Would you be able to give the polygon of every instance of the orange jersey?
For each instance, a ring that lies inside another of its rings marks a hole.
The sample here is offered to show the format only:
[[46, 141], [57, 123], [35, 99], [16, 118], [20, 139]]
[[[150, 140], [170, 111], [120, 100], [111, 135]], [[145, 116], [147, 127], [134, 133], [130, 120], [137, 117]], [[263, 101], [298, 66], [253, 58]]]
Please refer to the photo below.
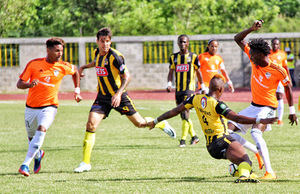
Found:
[[74, 65], [72, 65], [66, 62], [61, 61], [53, 64], [46, 62], [46, 58], [39, 58], [33, 60], [29, 62], [23, 72], [19, 77], [22, 80], [26, 82], [30, 80], [30, 82], [35, 79], [39, 80], [39, 83], [34, 87], [29, 89], [28, 95], [26, 103], [29, 107], [40, 107], [52, 105], [58, 106], [58, 91], [62, 78], [66, 75], [71, 74], [71, 75], [75, 74], [75, 69]]
[[271, 52], [269, 56], [269, 59], [275, 63], [282, 66], [282, 67], [287, 68], [287, 56], [285, 52], [281, 50], [278, 50], [275, 52], [274, 53], [272, 49]]
[[[270, 60], [269, 65], [265, 67], [263, 67], [256, 65], [250, 60], [252, 67], [251, 80], [251, 84], [252, 102], [258, 105], [269, 106], [275, 108], [278, 106], [278, 102], [276, 98], [276, 90], [278, 86], [279, 82], [282, 82], [283, 86], [286, 86], [290, 81], [287, 73], [286, 70], [279, 65]], [[248, 44], [244, 47], [244, 51], [248, 56], [250, 59], [250, 53], [249, 55], [250, 48]]]
[[202, 75], [203, 81], [205, 85], [205, 86], [209, 87], [209, 83], [215, 74], [221, 74], [220, 69], [225, 69], [224, 64], [224, 62], [221, 56], [216, 54], [217, 55], [210, 55], [209, 52], [207, 52], [200, 54], [198, 57], [200, 64], [200, 68]]

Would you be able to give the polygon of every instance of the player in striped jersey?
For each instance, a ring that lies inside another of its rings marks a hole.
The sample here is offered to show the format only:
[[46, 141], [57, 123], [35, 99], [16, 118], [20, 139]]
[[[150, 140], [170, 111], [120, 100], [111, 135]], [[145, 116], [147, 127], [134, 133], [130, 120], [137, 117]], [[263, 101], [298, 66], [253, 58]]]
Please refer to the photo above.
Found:
[[[187, 35], [183, 34], [178, 37], [177, 42], [180, 51], [171, 55], [170, 60], [167, 91], [170, 92], [171, 90], [172, 82], [174, 73], [175, 71], [175, 80], [176, 92], [175, 96], [177, 105], [183, 102], [187, 98], [194, 94], [195, 90], [195, 73], [198, 79], [202, 84], [202, 77], [201, 72], [199, 68], [199, 63], [197, 55], [193, 53], [188, 51], [189, 43], [189, 39]], [[189, 110], [181, 112], [182, 126], [182, 135], [180, 141], [179, 147], [186, 147], [186, 139], [189, 132], [191, 139], [191, 146], [199, 142], [199, 139], [196, 134], [193, 128], [193, 124], [189, 116]]]
[[[125, 90], [129, 82], [130, 76], [127, 68], [125, 64], [124, 56], [118, 51], [110, 47], [112, 34], [109, 28], [101, 28], [97, 34], [97, 42], [98, 48], [95, 53], [95, 59], [90, 63], [79, 68], [79, 73], [82, 78], [84, 69], [94, 67], [96, 70], [98, 85], [98, 94], [91, 108], [86, 126], [86, 131], [84, 139], [83, 152], [83, 160], [80, 164], [74, 171], [77, 172], [89, 171], [91, 169], [90, 160], [91, 154], [95, 141], [96, 129], [103, 119], [107, 118], [112, 108], [114, 109], [123, 115], [126, 115], [129, 120], [137, 127], [146, 127], [147, 122], [137, 111], [132, 101]], [[174, 139], [176, 137], [176, 133], [166, 121], [164, 121], [155, 126], [161, 129]]]
[[[235, 37], [235, 41], [248, 56], [252, 65], [251, 82], [252, 101], [250, 106], [238, 113], [241, 115], [246, 115], [251, 117], [262, 118], [274, 117], [278, 102], [275, 94], [278, 85], [280, 81], [284, 87], [288, 103], [290, 107], [290, 112], [289, 119], [291, 124], [298, 124], [298, 120], [295, 112], [295, 108], [293, 104], [293, 96], [289, 76], [285, 69], [271, 61], [269, 58], [270, 48], [267, 42], [262, 39], [254, 39], [248, 43], [244, 40], [248, 34], [261, 28], [263, 20], [253, 22], [255, 23], [249, 28], [239, 33]], [[262, 136], [262, 132], [271, 130], [271, 125], [260, 124], [246, 125], [239, 124], [231, 121], [228, 125], [231, 130], [246, 133], [249, 128], [251, 128], [251, 133], [252, 137], [255, 142], [261, 156], [262, 156], [266, 170], [265, 175], [261, 179], [271, 180], [277, 178], [271, 166], [268, 149], [265, 141]]]

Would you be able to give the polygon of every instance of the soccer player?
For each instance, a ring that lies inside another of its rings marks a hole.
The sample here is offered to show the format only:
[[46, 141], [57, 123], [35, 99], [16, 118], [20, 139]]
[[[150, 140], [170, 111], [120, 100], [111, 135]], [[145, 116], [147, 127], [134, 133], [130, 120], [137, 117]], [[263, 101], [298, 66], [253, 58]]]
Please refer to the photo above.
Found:
[[[90, 158], [93, 147], [95, 143], [96, 129], [103, 119], [107, 118], [112, 108], [114, 109], [123, 115], [125, 114], [130, 121], [137, 127], [146, 127], [147, 122], [137, 111], [131, 99], [128, 95], [125, 89], [129, 82], [130, 76], [127, 68], [125, 64], [124, 56], [118, 51], [110, 47], [112, 34], [110, 29], [105, 27], [100, 29], [97, 34], [97, 41], [98, 48], [95, 52], [95, 59], [90, 63], [80, 67], [79, 72], [80, 76], [84, 76], [83, 71], [84, 69], [94, 67], [96, 70], [98, 85], [98, 94], [91, 108], [86, 126], [86, 130], [83, 147], [83, 160], [74, 171], [79, 173], [91, 170]], [[166, 121], [164, 121], [155, 126], [161, 129], [171, 137], [176, 138], [176, 133]]]
[[[289, 107], [290, 113], [289, 118], [291, 125], [299, 123], [295, 112], [295, 108], [293, 104], [293, 96], [289, 76], [285, 69], [271, 61], [269, 57], [270, 52], [270, 48], [267, 42], [262, 39], [254, 39], [248, 43], [244, 40], [248, 34], [261, 28], [263, 21], [258, 19], [251, 27], [235, 35], [235, 41], [248, 56], [252, 65], [251, 84], [252, 101], [250, 106], [240, 112], [239, 115], [244, 115], [257, 118], [263, 118], [274, 117], [278, 102], [275, 95], [279, 82], [283, 84]], [[265, 175], [261, 179], [271, 180], [277, 178], [271, 166], [268, 149], [265, 141], [262, 136], [263, 132], [271, 130], [271, 125], [261, 124], [246, 125], [236, 123], [233, 121], [227, 124], [229, 128], [234, 131], [239, 131], [246, 133], [249, 128], [251, 128], [251, 135], [263, 159], [266, 171]]]
[[219, 44], [217, 40], [213, 39], [212, 39], [208, 41], [208, 45], [206, 51], [203, 53], [199, 54], [198, 58], [200, 63], [200, 68], [203, 78], [203, 83], [205, 84], [198, 83], [198, 89], [201, 89], [209, 86], [210, 79], [216, 74], [222, 74], [225, 78], [231, 92], [234, 92], [234, 89], [233, 84], [229, 77], [227, 72], [225, 69], [224, 62], [221, 56], [217, 54]]
[[[287, 64], [287, 56], [285, 52], [281, 50], [280, 49], [280, 41], [278, 38], [274, 38], [271, 40], [271, 44], [272, 48], [269, 56], [270, 60], [279, 65], [283, 67], [289, 75], [289, 72]], [[276, 91], [276, 97], [278, 101], [278, 106], [277, 110], [278, 114], [278, 125], [283, 125], [283, 121], [282, 121], [284, 110], [284, 103], [283, 99], [284, 93], [284, 88], [280, 81]]]
[[250, 176], [252, 163], [244, 149], [239, 142], [232, 138], [227, 132], [226, 119], [230, 119], [240, 123], [249, 124], [262, 123], [266, 124], [275, 122], [277, 118], [259, 119], [261, 118], [252, 118], [240, 115], [237, 114], [233, 111], [223, 102], [219, 100], [224, 90], [225, 80], [223, 76], [217, 73], [210, 81], [208, 94], [197, 94], [187, 99], [175, 108], [162, 114], [153, 121], [147, 124], [151, 128], [160, 121], [171, 118], [188, 109], [195, 108], [201, 127], [206, 139], [206, 146], [209, 153], [214, 159], [227, 159], [238, 166], [239, 178], [235, 180], [236, 183], [245, 182], [259, 182], [252, 176]]
[[[172, 82], [174, 73], [175, 71], [175, 78], [176, 92], [175, 96], [177, 105], [181, 103], [190, 96], [194, 94], [195, 90], [195, 73], [202, 84], [202, 76], [199, 67], [199, 62], [196, 54], [188, 51], [189, 45], [189, 39], [187, 35], [183, 34], [178, 37], [177, 42], [180, 51], [171, 55], [170, 60], [170, 64], [169, 69], [167, 91], [170, 92], [171, 90]], [[180, 114], [182, 121], [182, 135], [180, 141], [179, 147], [186, 147], [186, 139], [189, 132], [191, 139], [190, 144], [193, 145], [198, 143], [199, 139], [196, 134], [194, 130], [192, 121], [189, 117], [189, 110], [185, 110]]]
[[72, 75], [75, 88], [74, 97], [77, 102], [81, 102], [80, 89], [80, 77], [78, 72], [76, 66], [60, 60], [63, 54], [64, 42], [61, 38], [52, 38], [46, 41], [47, 51], [47, 56], [44, 58], [38, 58], [29, 62], [23, 72], [19, 77], [17, 84], [17, 88], [21, 89], [25, 89], [29, 88], [25, 111], [25, 122], [29, 143], [28, 151], [25, 159], [18, 172], [25, 176], [29, 176], [29, 165], [34, 157], [34, 173], [38, 173], [41, 168], [41, 162], [45, 152], [41, 149], [46, 133], [46, 132], [54, 120], [57, 111], [58, 103], [58, 92], [59, 86], [63, 77], [68, 74]]

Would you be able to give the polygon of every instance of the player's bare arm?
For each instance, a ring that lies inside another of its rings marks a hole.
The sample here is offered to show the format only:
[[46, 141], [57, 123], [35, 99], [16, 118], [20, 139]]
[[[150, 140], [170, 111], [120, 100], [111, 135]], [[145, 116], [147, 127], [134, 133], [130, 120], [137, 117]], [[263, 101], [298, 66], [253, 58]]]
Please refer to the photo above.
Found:
[[91, 63], [81, 66], [78, 71], [80, 76], [80, 77], [84, 77], [85, 75], [84, 76], [83, 70], [88, 68], [95, 67], [95, 63], [96, 65], [95, 61], [91, 62]]
[[17, 88], [22, 89], [26, 89], [34, 87], [38, 85], [39, 80], [35, 79], [30, 82], [25, 82], [24, 80], [20, 79], [19, 79], [17, 83]]
[[244, 48], [246, 45], [246, 41], [244, 40], [247, 35], [253, 31], [257, 31], [258, 30], [262, 27], [262, 23], [265, 21], [262, 20], [256, 20], [251, 27], [235, 35], [234, 39], [235, 41], [242, 50], [244, 50]]
[[112, 96], [111, 103], [112, 106], [114, 107], [118, 107], [120, 105], [121, 99], [122, 94], [125, 89], [129, 83], [130, 79], [130, 75], [128, 71], [125, 71], [124, 74], [120, 74], [121, 80], [121, 85], [117, 92], [116, 92], [114, 96]]
[[292, 126], [295, 122], [296, 126], [298, 123], [298, 119], [296, 115], [294, 106], [293, 101], [292, 88], [291, 84], [287, 84], [289, 85], [284, 86], [286, 97], [287, 100], [289, 105], [290, 111], [289, 117], [288, 117], [290, 121], [290, 123]]
[[229, 88], [231, 92], [234, 92], [234, 88], [233, 84], [228, 75], [227, 71], [224, 69], [222, 69], [220, 70], [222, 74], [225, 78], [227, 82]]
[[171, 89], [173, 78], [174, 69], [169, 69], [168, 78], [168, 82], [167, 87], [166, 91], [167, 89], [167, 92], [171, 92]]
[[259, 118], [254, 118], [248, 117], [241, 115], [236, 114], [234, 111], [229, 111], [226, 116], [227, 119], [234, 121], [238, 123], [245, 124], [256, 124], [260, 123], [265, 124], [272, 124], [277, 121], [278, 117], [270, 118], [261, 119]]
[[72, 77], [75, 89], [74, 94], [74, 98], [76, 102], [80, 102], [82, 99], [81, 95], [80, 94], [80, 75], [78, 71], [77, 72], [77, 67], [75, 66], [74, 65], [75, 69], [75, 74], [72, 75]]
[[[171, 118], [177, 115], [182, 112], [182, 111], [187, 110], [182, 102], [181, 104], [180, 104], [176, 107], [171, 110], [166, 112], [161, 115], [156, 119], [157, 121], [158, 122]], [[150, 121], [152, 122], [147, 123], [147, 125], [150, 129], [154, 128], [155, 124], [154, 121]]]

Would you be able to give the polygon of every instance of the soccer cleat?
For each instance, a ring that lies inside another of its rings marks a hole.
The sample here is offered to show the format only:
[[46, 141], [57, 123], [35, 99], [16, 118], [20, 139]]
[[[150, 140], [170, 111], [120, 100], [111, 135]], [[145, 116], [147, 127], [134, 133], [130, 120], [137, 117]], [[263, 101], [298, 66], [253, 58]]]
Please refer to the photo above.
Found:
[[89, 164], [84, 163], [86, 162], [81, 162], [78, 167], [74, 169], [74, 172], [79, 173], [87, 171], [90, 171], [91, 169], [91, 165]]
[[44, 156], [45, 152], [43, 150], [39, 150], [40, 152], [40, 157], [38, 159], [34, 159], [34, 172], [35, 174], [39, 172], [41, 168], [41, 161]]
[[158, 128], [162, 129], [162, 130], [172, 138], [176, 138], [176, 133], [174, 129], [170, 126], [168, 122], [164, 120], [165, 121], [162, 121], [156, 124], [155, 127]]
[[22, 164], [19, 169], [18, 172], [23, 175], [27, 177], [30, 175], [29, 172], [29, 167], [26, 165]]
[[181, 148], [186, 146], [185, 140], [182, 140], [181, 138], [180, 142], [179, 147], [181, 147]]
[[283, 121], [282, 120], [278, 120], [277, 123], [279, 126], [283, 126]]
[[233, 182], [237, 183], [259, 183], [260, 181], [254, 178], [242, 176], [240, 177]]
[[275, 173], [272, 173], [266, 172], [263, 177], [261, 177], [258, 179], [265, 180], [274, 180], [278, 178], [276, 176]]
[[258, 152], [255, 154], [255, 155], [258, 161], [259, 167], [259, 169], [263, 169], [264, 165], [264, 164], [263, 160]]
[[258, 177], [255, 173], [254, 174], [252, 170], [250, 173], [250, 178], [255, 179], [259, 178]]
[[198, 137], [197, 136], [193, 136], [190, 143], [191, 145], [195, 145], [196, 144], [200, 141]]

